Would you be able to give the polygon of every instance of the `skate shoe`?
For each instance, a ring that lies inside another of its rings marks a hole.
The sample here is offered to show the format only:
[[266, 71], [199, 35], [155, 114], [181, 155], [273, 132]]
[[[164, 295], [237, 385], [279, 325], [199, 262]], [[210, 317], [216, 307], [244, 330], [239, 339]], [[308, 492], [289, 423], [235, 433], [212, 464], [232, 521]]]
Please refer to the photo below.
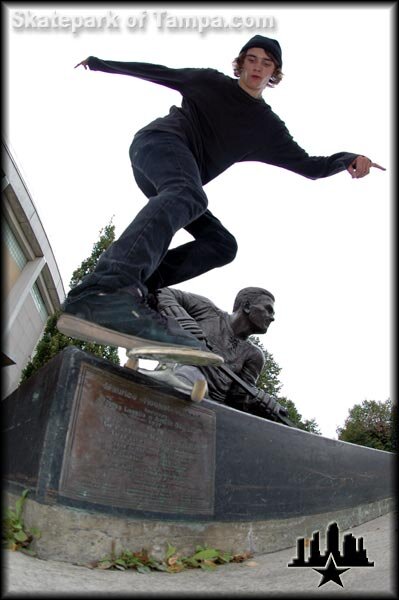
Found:
[[182, 329], [175, 319], [161, 315], [149, 307], [141, 291], [135, 287], [127, 287], [111, 293], [94, 293], [79, 299], [67, 299], [64, 306], [64, 311], [58, 320], [57, 327], [65, 335], [86, 341], [129, 349], [144, 342], [158, 346], [162, 345], [184, 347], [207, 351], [212, 354], [204, 345], [189, 333]]

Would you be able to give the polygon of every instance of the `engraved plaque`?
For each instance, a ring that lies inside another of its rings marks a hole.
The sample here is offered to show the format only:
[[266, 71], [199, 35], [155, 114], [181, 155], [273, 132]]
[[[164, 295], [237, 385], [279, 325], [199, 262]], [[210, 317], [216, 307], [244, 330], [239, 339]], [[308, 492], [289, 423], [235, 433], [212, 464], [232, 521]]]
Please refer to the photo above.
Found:
[[216, 417], [213, 411], [173, 397], [102, 370], [82, 362], [75, 396], [73, 412], [66, 441], [59, 490], [62, 495], [91, 502], [152, 512], [212, 515], [214, 510], [214, 493]]

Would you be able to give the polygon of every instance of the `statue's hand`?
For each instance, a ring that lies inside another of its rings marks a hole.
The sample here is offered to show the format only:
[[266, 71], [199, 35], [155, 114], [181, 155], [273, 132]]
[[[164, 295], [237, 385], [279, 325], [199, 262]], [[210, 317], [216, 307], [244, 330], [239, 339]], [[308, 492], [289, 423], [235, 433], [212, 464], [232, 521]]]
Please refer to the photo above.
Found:
[[276, 398], [267, 393], [262, 390], [259, 390], [254, 402], [256, 406], [265, 412], [266, 416], [273, 419], [278, 419], [279, 414], [280, 415], [288, 417], [288, 413], [286, 409], [278, 402]]

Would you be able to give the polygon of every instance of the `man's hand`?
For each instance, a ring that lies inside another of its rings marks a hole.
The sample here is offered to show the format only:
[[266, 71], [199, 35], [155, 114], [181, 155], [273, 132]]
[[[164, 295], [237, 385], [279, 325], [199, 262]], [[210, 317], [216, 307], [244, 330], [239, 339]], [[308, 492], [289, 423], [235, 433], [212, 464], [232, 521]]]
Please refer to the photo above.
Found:
[[371, 168], [374, 167], [384, 171], [387, 169], [373, 162], [368, 158], [364, 156], [358, 156], [349, 166], [347, 169], [350, 174], [353, 178], [361, 178], [369, 174]]
[[88, 60], [89, 60], [87, 57], [86, 59], [82, 61], [76, 65], [75, 66], [74, 68], [77, 68], [79, 66], [83, 66], [85, 70], [89, 68], [88, 65]]

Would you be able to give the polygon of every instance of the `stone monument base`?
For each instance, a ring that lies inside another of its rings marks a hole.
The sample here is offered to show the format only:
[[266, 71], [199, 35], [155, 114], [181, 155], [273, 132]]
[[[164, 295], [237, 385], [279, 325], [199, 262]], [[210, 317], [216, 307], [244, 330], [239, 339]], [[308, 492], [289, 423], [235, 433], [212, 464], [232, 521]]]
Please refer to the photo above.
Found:
[[184, 552], [191, 552], [198, 545], [216, 546], [222, 550], [270, 552], [295, 545], [296, 538], [326, 527], [332, 519], [345, 529], [382, 515], [392, 509], [391, 499], [394, 495], [392, 478], [394, 454], [329, 439], [247, 414], [209, 400], [194, 404], [183, 394], [154, 381], [137, 372], [122, 368], [70, 346], [58, 355], [2, 402], [3, 441], [5, 445], [4, 482], [14, 501], [25, 488], [29, 490], [25, 513], [26, 525], [40, 528], [42, 535], [36, 546], [39, 557], [71, 561], [79, 564], [99, 559], [110, 552], [112, 540], [116, 541], [116, 549], [146, 550], [163, 553], [167, 541]]
[[[82, 565], [105, 558], [110, 555], [113, 543], [116, 555], [125, 550], [138, 551], [144, 548], [152, 555], [160, 559], [164, 558], [168, 543], [173, 544], [182, 554], [192, 554], [198, 545], [205, 546], [235, 553], [247, 551], [261, 554], [274, 552], [295, 546], [297, 538], [304, 537], [311, 538], [314, 531], [326, 532], [329, 523], [336, 522], [341, 532], [390, 512], [395, 508], [392, 498], [358, 506], [356, 508], [292, 518], [242, 522], [184, 522], [165, 519], [159, 520], [131, 519], [57, 505], [46, 505], [27, 498], [25, 502], [24, 521], [26, 527], [38, 527], [42, 536], [30, 546], [36, 553], [37, 557], [46, 560], [57, 560]], [[6, 494], [5, 502], [12, 507], [19, 496], [13, 494]]]

